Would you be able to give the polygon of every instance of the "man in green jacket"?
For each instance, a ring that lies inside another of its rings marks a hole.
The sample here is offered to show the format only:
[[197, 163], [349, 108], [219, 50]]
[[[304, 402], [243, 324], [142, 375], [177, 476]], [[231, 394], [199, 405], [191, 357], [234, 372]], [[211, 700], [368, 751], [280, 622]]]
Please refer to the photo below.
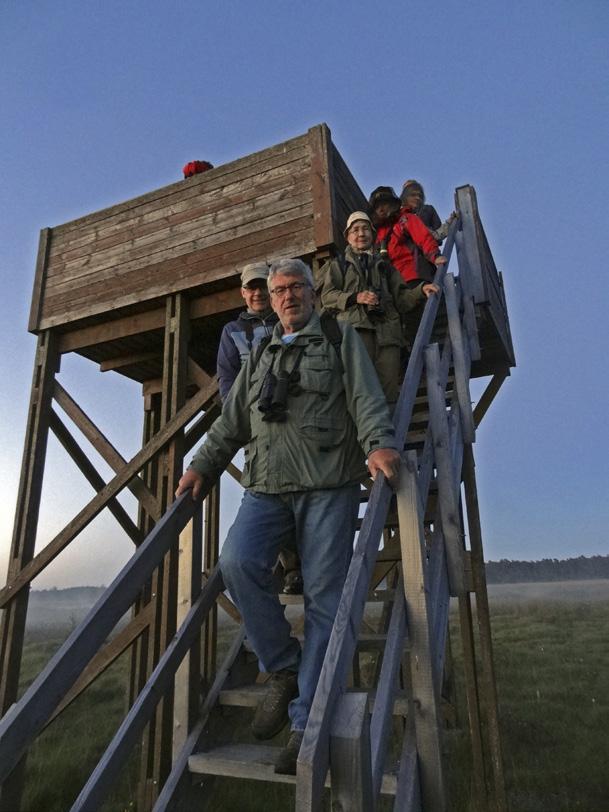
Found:
[[[221, 414], [180, 481], [177, 495], [191, 487], [195, 499], [203, 483], [216, 477], [243, 445], [246, 459], [242, 482], [246, 489], [238, 514], [223, 546], [220, 563], [223, 579], [242, 615], [249, 640], [264, 669], [271, 674], [266, 694], [256, 711], [252, 726], [257, 738], [271, 738], [281, 730], [290, 715], [292, 733], [276, 765], [276, 772], [293, 773], [352, 552], [362, 479], [366, 474], [366, 457], [370, 476], [382, 472], [392, 483], [398, 475], [400, 459], [386, 402], [370, 359], [355, 330], [348, 324], [340, 325], [339, 341], [328, 338], [314, 309], [313, 275], [301, 260], [282, 260], [271, 267], [268, 282], [272, 305], [280, 320], [263, 352], [251, 354], [232, 387]], [[302, 565], [305, 612], [305, 641], [302, 651], [285, 618], [271, 574], [281, 545], [295, 538]]]
[[345, 230], [348, 245], [343, 256], [330, 260], [322, 270], [321, 304], [326, 311], [335, 314], [337, 319], [352, 324], [362, 339], [373, 363], [390, 407], [394, 407], [399, 393], [400, 349], [404, 343], [401, 317], [438, 291], [438, 286], [425, 282], [409, 289], [402, 277], [389, 261], [374, 250], [374, 229], [366, 212], [356, 211], [349, 216]]

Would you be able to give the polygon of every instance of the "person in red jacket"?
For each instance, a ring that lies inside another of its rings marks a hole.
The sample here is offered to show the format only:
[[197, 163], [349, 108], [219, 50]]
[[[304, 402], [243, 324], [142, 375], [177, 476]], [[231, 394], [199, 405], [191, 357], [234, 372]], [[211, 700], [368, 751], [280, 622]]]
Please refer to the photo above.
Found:
[[408, 206], [402, 206], [402, 202], [391, 187], [379, 186], [372, 192], [369, 202], [369, 212], [377, 233], [376, 240], [380, 253], [387, 255], [391, 263], [400, 273], [409, 287], [414, 287], [422, 282], [433, 282], [433, 276], [426, 273], [423, 278], [422, 262], [417, 269], [416, 248], [435, 266], [445, 264], [446, 260], [440, 253], [438, 244], [420, 218], [410, 210]]

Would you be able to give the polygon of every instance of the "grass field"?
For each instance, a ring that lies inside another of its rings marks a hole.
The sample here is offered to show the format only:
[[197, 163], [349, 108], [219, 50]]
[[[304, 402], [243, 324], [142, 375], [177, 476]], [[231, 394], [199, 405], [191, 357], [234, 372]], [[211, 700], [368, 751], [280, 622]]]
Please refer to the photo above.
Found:
[[[509, 802], [512, 812], [605, 812], [609, 811], [609, 649], [609, 581], [556, 584], [501, 585], [490, 590], [503, 752]], [[44, 732], [29, 754], [24, 809], [34, 812], [64, 812], [69, 808], [124, 714], [127, 661], [119, 661]], [[212, 812], [279, 812], [290, 807], [294, 789], [278, 786], [263, 789], [256, 782], [216, 781]], [[448, 731], [446, 738], [453, 812], [466, 812], [469, 792], [469, 753], [465, 729]], [[24, 673], [32, 679], [62, 639], [57, 629], [40, 633], [31, 630], [24, 661]], [[136, 770], [130, 768], [104, 808], [116, 812], [134, 809]], [[459, 670], [458, 623], [451, 623], [457, 674]]]

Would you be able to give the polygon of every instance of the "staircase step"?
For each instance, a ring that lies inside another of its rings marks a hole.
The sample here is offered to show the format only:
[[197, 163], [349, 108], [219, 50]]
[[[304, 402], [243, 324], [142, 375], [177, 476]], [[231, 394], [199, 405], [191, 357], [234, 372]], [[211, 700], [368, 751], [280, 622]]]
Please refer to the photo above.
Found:
[[[296, 776], [276, 774], [273, 768], [281, 748], [267, 745], [251, 744], [231, 744], [221, 746], [211, 750], [191, 755], [188, 763], [191, 773], [199, 774], [222, 776], [277, 783], [296, 784]], [[395, 773], [386, 773], [383, 777], [381, 792], [386, 795], [395, 795], [397, 779]], [[325, 784], [330, 787], [330, 777], [328, 773]]]
[[[393, 601], [395, 596], [395, 590], [373, 590], [368, 593], [367, 600], [368, 603], [384, 603]], [[303, 595], [287, 595], [283, 593], [278, 593], [279, 600], [282, 605], [302, 605], [304, 601]], [[397, 513], [388, 515], [387, 524], [397, 524]]]
[[[222, 690], [219, 695], [219, 705], [226, 707], [231, 707], [252, 708], [256, 707], [266, 688], [265, 684], [258, 683]], [[401, 691], [395, 696], [393, 711], [393, 716], [406, 716], [408, 711], [408, 699], [405, 691]], [[375, 700], [375, 692], [369, 693], [369, 705], [371, 712], [373, 708]]]

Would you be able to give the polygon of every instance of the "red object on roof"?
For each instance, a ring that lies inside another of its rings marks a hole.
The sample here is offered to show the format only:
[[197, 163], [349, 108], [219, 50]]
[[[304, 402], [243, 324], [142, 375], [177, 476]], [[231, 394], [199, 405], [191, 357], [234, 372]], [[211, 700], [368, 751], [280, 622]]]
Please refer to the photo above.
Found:
[[184, 178], [188, 178], [194, 175], [204, 172], [208, 170], [213, 169], [213, 165], [207, 161], [200, 161], [196, 160], [186, 163], [183, 169]]

